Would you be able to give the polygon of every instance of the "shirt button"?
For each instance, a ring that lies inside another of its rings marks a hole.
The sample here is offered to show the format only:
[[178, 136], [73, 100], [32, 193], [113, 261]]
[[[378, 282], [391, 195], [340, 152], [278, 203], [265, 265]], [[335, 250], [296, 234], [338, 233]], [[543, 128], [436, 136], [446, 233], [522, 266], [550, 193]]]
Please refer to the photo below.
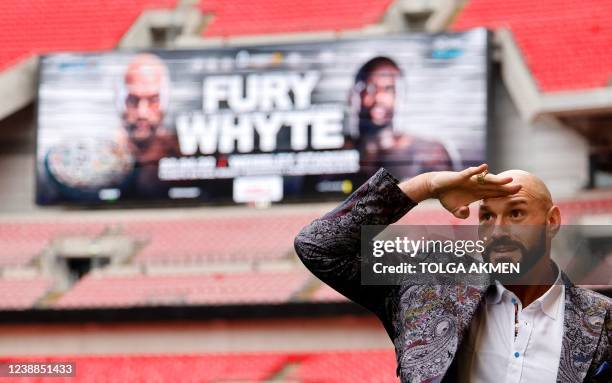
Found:
[[520, 354], [519, 352], [515, 352], [514, 355], [515, 358], [519, 358]]

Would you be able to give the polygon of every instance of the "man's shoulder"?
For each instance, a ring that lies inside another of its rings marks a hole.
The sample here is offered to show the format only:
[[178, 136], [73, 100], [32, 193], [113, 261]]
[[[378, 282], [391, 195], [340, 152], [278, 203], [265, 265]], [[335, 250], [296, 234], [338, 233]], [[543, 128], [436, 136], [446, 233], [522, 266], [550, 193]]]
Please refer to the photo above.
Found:
[[608, 314], [612, 309], [612, 298], [595, 291], [588, 288], [577, 286], [573, 286], [574, 294], [578, 296], [593, 309], [600, 310], [598, 309], [605, 310]]
[[442, 151], [446, 152], [446, 149], [443, 143], [434, 139], [426, 138], [418, 136], [414, 136], [412, 140], [412, 144], [414, 149], [421, 150], [435, 150]]

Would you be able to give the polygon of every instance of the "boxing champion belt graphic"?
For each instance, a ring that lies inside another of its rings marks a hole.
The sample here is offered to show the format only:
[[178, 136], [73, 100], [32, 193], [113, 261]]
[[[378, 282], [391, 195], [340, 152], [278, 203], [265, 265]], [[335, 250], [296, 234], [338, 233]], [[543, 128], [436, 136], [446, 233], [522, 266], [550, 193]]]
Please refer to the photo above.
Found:
[[45, 157], [45, 170], [50, 180], [56, 184], [63, 195], [73, 198], [98, 199], [98, 194], [101, 189], [110, 188], [120, 188], [130, 177], [134, 168], [134, 160], [127, 147], [110, 140], [83, 139], [74, 141], [64, 142], [54, 146], [48, 151]]

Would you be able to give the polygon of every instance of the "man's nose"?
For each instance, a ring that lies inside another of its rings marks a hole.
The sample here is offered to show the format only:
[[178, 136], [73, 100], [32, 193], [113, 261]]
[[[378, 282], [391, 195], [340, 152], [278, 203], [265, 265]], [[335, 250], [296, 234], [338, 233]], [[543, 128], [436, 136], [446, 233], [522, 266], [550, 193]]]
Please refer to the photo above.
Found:
[[493, 224], [488, 234], [492, 240], [500, 239], [500, 238], [509, 236], [510, 231], [510, 227], [506, 224], [503, 222], [501, 218], [498, 218], [494, 225]]
[[139, 116], [145, 116], [148, 114], [149, 110], [149, 102], [148, 100], [143, 98], [139, 100], [137, 110]]
[[385, 93], [385, 91], [380, 89], [377, 89], [374, 95], [375, 102], [377, 103], [381, 103], [386, 96]]

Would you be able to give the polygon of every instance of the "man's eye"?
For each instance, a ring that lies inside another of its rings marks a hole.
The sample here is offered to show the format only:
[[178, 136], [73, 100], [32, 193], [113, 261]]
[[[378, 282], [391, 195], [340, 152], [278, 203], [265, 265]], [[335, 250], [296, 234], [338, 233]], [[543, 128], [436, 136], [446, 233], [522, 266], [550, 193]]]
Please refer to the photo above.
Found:
[[384, 89], [386, 93], [395, 93], [395, 86], [391, 85], [387, 86]]
[[522, 210], [515, 209], [511, 211], [511, 217], [514, 218], [519, 218], [523, 216], [524, 214]]
[[488, 213], [483, 213], [485, 214], [482, 214], [480, 219], [482, 220], [480, 221], [487, 221], [491, 219], [492, 218], [492, 214]]
[[135, 106], [139, 104], [140, 98], [134, 95], [128, 95], [126, 99], [126, 104], [130, 105], [131, 106]]
[[365, 90], [365, 93], [372, 95], [376, 93], [377, 89], [377, 87], [373, 84], [367, 84], [367, 85], [364, 90]]

